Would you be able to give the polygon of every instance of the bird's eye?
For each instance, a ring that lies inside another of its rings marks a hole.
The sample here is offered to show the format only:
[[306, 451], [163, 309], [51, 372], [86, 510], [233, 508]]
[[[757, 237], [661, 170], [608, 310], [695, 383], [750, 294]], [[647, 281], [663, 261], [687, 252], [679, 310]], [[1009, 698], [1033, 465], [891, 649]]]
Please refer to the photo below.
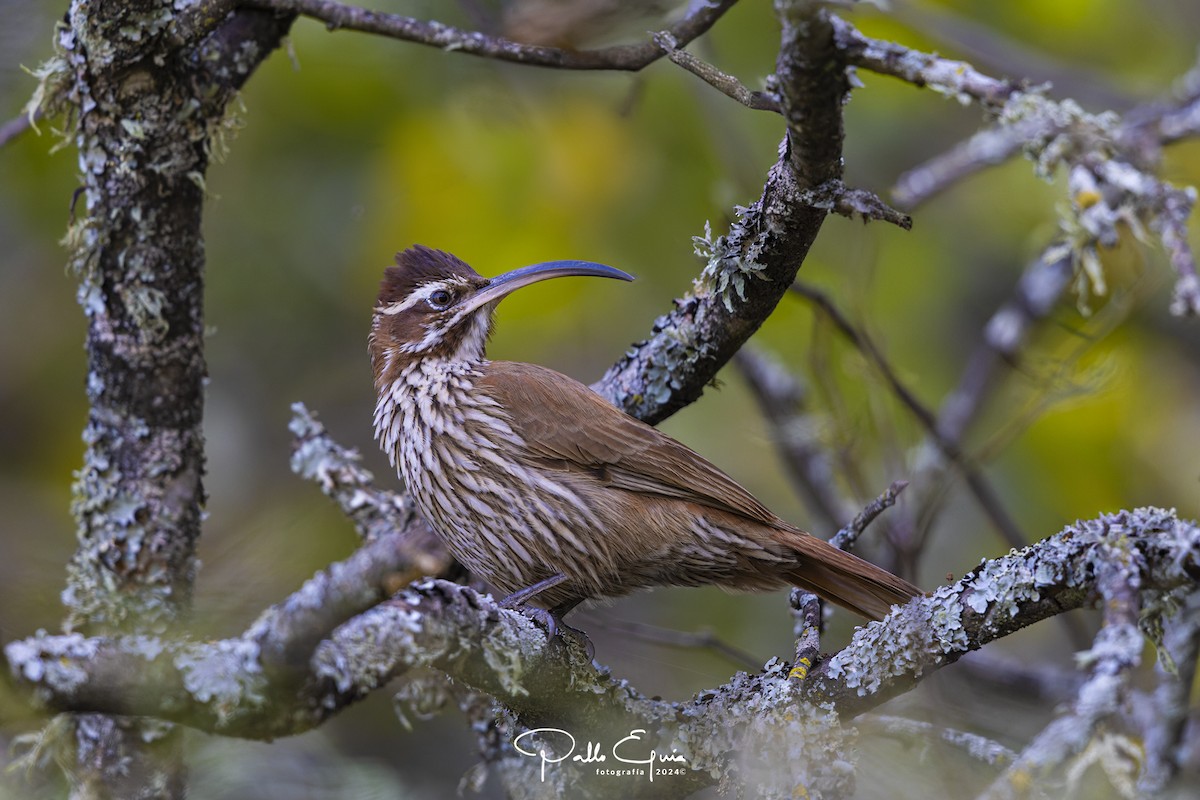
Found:
[[451, 303], [453, 299], [453, 295], [450, 291], [443, 289], [439, 289], [430, 294], [428, 300], [430, 306], [437, 310], [442, 310], [448, 307]]

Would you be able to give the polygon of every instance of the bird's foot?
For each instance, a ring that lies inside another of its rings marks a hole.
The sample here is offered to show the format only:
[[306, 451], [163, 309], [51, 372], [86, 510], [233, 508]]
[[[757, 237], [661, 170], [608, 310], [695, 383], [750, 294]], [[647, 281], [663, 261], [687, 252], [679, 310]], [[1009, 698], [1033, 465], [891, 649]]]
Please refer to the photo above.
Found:
[[567, 575], [560, 573], [552, 576], [511, 594], [500, 600], [498, 604], [501, 608], [518, 610], [546, 629], [549, 638], [562, 640], [564, 635], [570, 636], [584, 649], [590, 659], [594, 658], [594, 646], [587, 635], [582, 631], [566, 624], [563, 620], [564, 616], [577, 606], [582, 599], [568, 600], [549, 610], [527, 604], [531, 599], [545, 590], [559, 585], [567, 580]]
[[527, 606], [521, 606], [516, 610], [528, 617], [538, 624], [545, 628], [549, 639], [553, 641], [557, 640], [564, 643], [567, 636], [574, 640], [579, 646], [583, 648], [589, 660], [594, 660], [595, 649], [593, 644], [585, 632], [567, 624], [563, 619], [566, 612], [558, 609], [547, 610], [539, 607]]

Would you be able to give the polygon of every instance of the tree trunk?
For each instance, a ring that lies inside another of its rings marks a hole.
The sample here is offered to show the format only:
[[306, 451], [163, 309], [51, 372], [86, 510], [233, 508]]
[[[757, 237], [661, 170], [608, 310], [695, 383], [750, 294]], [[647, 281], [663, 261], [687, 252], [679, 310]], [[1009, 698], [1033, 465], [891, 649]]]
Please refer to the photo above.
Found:
[[[194, 3], [178, 14], [171, 0], [124, 2], [75, 0], [58, 35], [61, 91], [73, 117], [82, 183], [68, 237], [72, 265], [80, 280], [78, 299], [88, 319], [88, 417], [83, 465], [77, 476], [73, 509], [78, 522], [78, 548], [69, 567], [66, 628], [87, 633], [162, 633], [181, 624], [189, 611], [204, 498], [203, 396], [206, 373], [203, 336], [204, 247], [201, 232], [205, 174], [213, 147], [218, 146], [227, 103], [257, 64], [276, 46], [292, 20], [260, 12], [228, 13], [231, 3]], [[74, 719], [75, 797], [182, 797], [186, 791], [180, 731], [157, 721], [82, 714]]]

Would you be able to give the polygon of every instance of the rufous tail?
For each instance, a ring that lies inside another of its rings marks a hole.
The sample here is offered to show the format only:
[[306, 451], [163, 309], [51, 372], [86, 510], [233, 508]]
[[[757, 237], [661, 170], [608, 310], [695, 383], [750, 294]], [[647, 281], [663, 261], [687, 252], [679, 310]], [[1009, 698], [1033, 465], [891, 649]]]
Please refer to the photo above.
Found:
[[824, 541], [808, 534], [787, 532], [780, 536], [802, 554], [801, 564], [785, 576], [795, 585], [868, 619], [877, 620], [887, 615], [893, 605], [903, 605], [913, 598], [925, 594], [920, 588], [878, 566], [836, 548]]

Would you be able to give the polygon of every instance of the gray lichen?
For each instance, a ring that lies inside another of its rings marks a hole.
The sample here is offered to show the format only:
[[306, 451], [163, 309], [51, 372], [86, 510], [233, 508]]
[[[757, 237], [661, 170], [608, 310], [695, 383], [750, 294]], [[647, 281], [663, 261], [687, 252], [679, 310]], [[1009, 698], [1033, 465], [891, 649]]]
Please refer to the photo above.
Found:
[[77, 688], [89, 680], [88, 665], [97, 652], [97, 642], [77, 634], [70, 634], [63, 636], [47, 636], [45, 631], [40, 631], [29, 639], [12, 642], [5, 646], [5, 655], [10, 666], [19, 678], [39, 687], [37, 692], [45, 698], [56, 696], [72, 696]]
[[721, 299], [727, 311], [733, 313], [735, 299], [744, 302], [746, 298], [746, 285], [748, 281], [765, 279], [766, 265], [761, 262], [768, 235], [765, 216], [759, 202], [746, 206], [734, 206], [737, 220], [726, 234], [713, 238], [710, 224], [706, 221], [704, 235], [693, 237], [694, 252], [706, 262], [695, 287], [698, 293], [715, 292]]
[[789, 678], [789, 665], [776, 659], [767, 664], [761, 677], [739, 673], [714, 699], [691, 706], [668, 746], [686, 758], [689, 767], [707, 772], [723, 789], [743, 798], [845, 797], [853, 794], [855, 763], [851, 760], [857, 733], [852, 726], [845, 725], [831, 706], [822, 707], [799, 702], [798, 681]]
[[174, 664], [180, 675], [184, 686], [197, 703], [211, 707], [220, 723], [226, 722], [236, 714], [252, 714], [266, 700], [266, 679], [259, 663], [259, 650], [253, 641], [242, 639], [217, 641], [203, 649], [185, 648], [174, 656]]

